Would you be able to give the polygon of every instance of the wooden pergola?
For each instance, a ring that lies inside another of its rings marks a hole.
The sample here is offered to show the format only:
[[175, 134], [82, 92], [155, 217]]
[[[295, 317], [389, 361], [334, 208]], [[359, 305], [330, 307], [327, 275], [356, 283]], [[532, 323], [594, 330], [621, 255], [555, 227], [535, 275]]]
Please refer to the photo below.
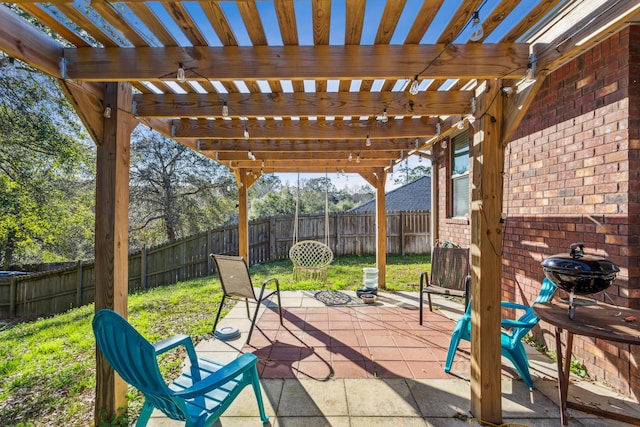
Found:
[[[377, 258], [381, 287], [385, 282], [385, 231], [384, 182], [395, 164], [413, 155], [429, 156], [432, 145], [450, 133], [459, 122], [473, 122], [474, 147], [471, 219], [472, 230], [473, 330], [471, 374], [471, 412], [482, 420], [502, 422], [500, 371], [494, 365], [500, 351], [500, 319], [502, 175], [505, 148], [546, 75], [637, 18], [640, 0], [492, 0], [468, 0], [455, 9], [448, 0], [373, 0], [165, 1], [52, 0], [46, 3], [18, 0], [0, 7], [0, 51], [57, 78], [97, 145], [96, 232], [96, 310], [108, 307], [127, 316], [127, 290], [129, 142], [131, 132], [139, 122], [232, 169], [239, 187], [239, 254], [248, 255], [247, 190], [264, 172], [355, 172], [376, 188], [377, 198]], [[126, 405], [126, 387], [99, 353], [97, 359], [96, 413], [111, 413]], [[470, 38], [475, 17], [483, 27], [483, 34]]]

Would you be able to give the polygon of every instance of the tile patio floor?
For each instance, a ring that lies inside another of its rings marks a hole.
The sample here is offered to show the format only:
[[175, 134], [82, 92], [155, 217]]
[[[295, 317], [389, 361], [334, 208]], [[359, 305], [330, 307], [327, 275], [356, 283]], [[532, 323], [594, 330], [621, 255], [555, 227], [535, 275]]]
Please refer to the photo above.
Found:
[[[266, 409], [272, 427], [309, 427], [324, 426], [349, 427], [480, 426], [469, 414], [469, 342], [463, 342], [457, 354], [450, 375], [443, 371], [451, 333], [462, 310], [461, 304], [445, 299], [434, 297], [434, 313], [425, 310], [424, 326], [418, 324], [418, 293], [380, 293], [376, 305], [365, 305], [351, 292], [320, 294], [331, 298], [316, 298], [315, 291], [282, 292], [284, 324], [280, 325], [276, 305], [268, 302], [263, 307], [249, 344], [245, 343], [250, 324], [243, 304], [237, 304], [221, 322], [219, 326], [236, 326], [243, 335], [232, 341], [204, 340], [196, 348], [199, 356], [222, 362], [232, 361], [241, 352], [252, 352], [259, 358], [258, 366]], [[531, 392], [505, 358], [502, 363], [503, 421], [522, 426], [560, 426], [554, 361], [530, 348], [531, 371], [536, 387]], [[610, 409], [611, 403], [623, 412], [640, 414], [640, 405], [598, 385], [579, 380], [569, 393], [585, 402]], [[248, 387], [220, 419], [223, 427], [261, 425], [253, 392]], [[626, 425], [572, 410], [570, 426], [621, 426]], [[156, 411], [148, 425], [156, 427], [183, 425], [167, 419]], [[329, 307], [320, 300], [341, 304]]]

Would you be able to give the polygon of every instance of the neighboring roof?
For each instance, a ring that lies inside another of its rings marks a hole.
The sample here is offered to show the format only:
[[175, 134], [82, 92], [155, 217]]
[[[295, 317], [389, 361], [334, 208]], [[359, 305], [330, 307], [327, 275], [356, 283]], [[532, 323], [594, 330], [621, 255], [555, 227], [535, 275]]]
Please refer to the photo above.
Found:
[[[386, 211], [406, 211], [431, 210], [431, 179], [428, 175], [422, 177], [395, 189], [385, 194]], [[376, 211], [375, 198], [348, 211], [356, 213], [372, 212]]]

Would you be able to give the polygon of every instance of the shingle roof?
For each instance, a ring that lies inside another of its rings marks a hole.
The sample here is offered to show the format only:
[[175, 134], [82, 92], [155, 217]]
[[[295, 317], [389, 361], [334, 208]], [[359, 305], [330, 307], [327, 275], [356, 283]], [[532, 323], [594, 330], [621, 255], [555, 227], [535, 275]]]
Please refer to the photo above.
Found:
[[[431, 210], [431, 177], [425, 176], [393, 190], [385, 194], [386, 211], [404, 211]], [[375, 198], [348, 211], [356, 213], [375, 212]]]

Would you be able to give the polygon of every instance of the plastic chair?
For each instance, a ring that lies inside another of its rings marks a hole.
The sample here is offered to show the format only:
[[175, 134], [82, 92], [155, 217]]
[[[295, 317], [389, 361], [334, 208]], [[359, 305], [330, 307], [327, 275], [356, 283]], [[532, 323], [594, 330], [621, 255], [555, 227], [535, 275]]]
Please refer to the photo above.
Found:
[[[504, 301], [501, 304], [503, 308], [521, 310], [525, 311], [517, 320], [505, 319], [501, 320], [501, 351], [503, 356], [510, 360], [528, 387], [533, 388], [533, 382], [530, 375], [528, 358], [521, 340], [539, 321], [538, 317], [530, 306]], [[471, 304], [469, 304], [464, 314], [458, 321], [452, 335], [445, 364], [444, 371], [449, 373], [458, 346], [461, 339], [471, 341]], [[534, 304], [547, 302], [551, 299], [556, 289], [556, 285], [546, 277], [542, 283], [540, 292]], [[504, 330], [508, 328], [509, 332]]]
[[303, 279], [312, 280], [317, 280], [326, 282], [327, 278], [327, 273], [328, 267], [333, 259], [333, 253], [329, 246], [321, 242], [308, 240], [295, 243], [289, 250], [289, 257], [293, 265], [293, 280], [298, 281]]
[[[101, 352], [122, 379], [142, 392], [146, 398], [136, 425], [145, 427], [155, 407], [169, 418], [180, 421], [185, 421], [185, 426], [203, 427], [214, 425], [222, 414], [247, 385], [252, 386], [256, 396], [261, 420], [266, 423], [268, 418], [264, 410], [257, 368], [257, 357], [252, 354], [244, 354], [226, 365], [221, 365], [213, 361], [197, 357], [190, 337], [185, 335], [177, 335], [154, 344], [150, 343], [131, 326], [123, 317], [111, 310], [103, 309], [96, 314], [92, 323], [97, 345]], [[183, 374], [169, 385], [165, 384], [157, 363], [157, 355], [181, 345], [186, 349], [190, 364]]]
[[[247, 316], [251, 321], [251, 325], [247, 339], [247, 343], [249, 343], [261, 303], [275, 294], [278, 300], [278, 310], [280, 318], [280, 323], [283, 324], [280, 295], [279, 290], [279, 281], [275, 278], [270, 278], [264, 281], [260, 288], [253, 287], [248, 267], [243, 257], [239, 256], [228, 256], [224, 255], [210, 254], [216, 264], [216, 268], [220, 279], [223, 291], [223, 296], [219, 306], [213, 328], [214, 335], [221, 313], [226, 298], [241, 298], [245, 300], [247, 312]], [[256, 309], [253, 317], [251, 317], [249, 309], [249, 299], [256, 304]], [[266, 285], [273, 281], [276, 285], [276, 290], [272, 290], [266, 289]]]
[[433, 249], [431, 257], [431, 275], [426, 272], [421, 274], [420, 278], [419, 325], [423, 324], [424, 293], [428, 297], [429, 310], [432, 311], [431, 294], [435, 294], [456, 296], [465, 298], [465, 308], [468, 304], [469, 298], [469, 283], [466, 278], [469, 274], [469, 249], [465, 248], [436, 246]]

